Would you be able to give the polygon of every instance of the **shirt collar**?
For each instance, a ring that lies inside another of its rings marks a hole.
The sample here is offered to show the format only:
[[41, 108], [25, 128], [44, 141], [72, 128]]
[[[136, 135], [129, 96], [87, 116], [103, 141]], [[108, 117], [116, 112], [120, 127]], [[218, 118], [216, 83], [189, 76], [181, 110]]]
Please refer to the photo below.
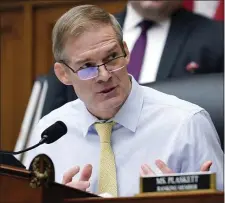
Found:
[[141, 87], [134, 78], [130, 75], [130, 77], [132, 81], [132, 86], [131, 91], [127, 99], [121, 108], [117, 113], [113, 119], [116, 123], [118, 123], [133, 132], [135, 132], [138, 124], [142, 108], [143, 104], [143, 95]]
[[[143, 104], [143, 96], [142, 91], [140, 86], [134, 78], [130, 75], [129, 75], [131, 79], [132, 83], [132, 85], [130, 93], [128, 97], [125, 102], [115, 116], [107, 121], [107, 122], [112, 120], [130, 130], [135, 133], [137, 127]], [[93, 125], [96, 122], [101, 122], [101, 120], [100, 120], [91, 114], [87, 109], [84, 103], [82, 101], [81, 110], [80, 122], [80, 127], [82, 131], [84, 137], [86, 136], [90, 128], [91, 130]]]
[[81, 128], [84, 138], [87, 134], [89, 129], [94, 123], [99, 121], [98, 118], [91, 114], [87, 109], [84, 103], [81, 100], [82, 104], [81, 111], [80, 122], [81, 122], [79, 127]]
[[132, 5], [128, 2], [127, 6], [127, 10], [124, 24], [123, 29], [123, 31], [127, 31], [135, 28], [143, 19], [143, 17], [142, 17], [133, 9]]
[[[138, 14], [132, 6], [130, 2], [128, 2], [127, 6], [127, 10], [125, 19], [123, 29], [124, 32], [134, 29], [135, 29], [138, 24], [144, 20], [144, 18], [139, 14]], [[170, 22], [170, 18], [168, 18], [166, 19], [161, 21], [154, 24], [154, 26], [163, 27]]]

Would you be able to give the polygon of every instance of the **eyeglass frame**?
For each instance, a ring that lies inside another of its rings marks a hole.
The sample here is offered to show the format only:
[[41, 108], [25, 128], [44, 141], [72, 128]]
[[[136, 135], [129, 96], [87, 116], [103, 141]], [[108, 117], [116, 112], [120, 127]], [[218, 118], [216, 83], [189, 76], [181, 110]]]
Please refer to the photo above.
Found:
[[[98, 73], [99, 71], [99, 67], [104, 66], [107, 71], [111, 73], [112, 72], [122, 69], [124, 66], [121, 67], [115, 70], [111, 71], [108, 70], [106, 64], [110, 62], [119, 58], [124, 57], [124, 59], [127, 55], [124, 50], [124, 54], [116, 57], [116, 58], [110, 60], [106, 62], [99, 65], [97, 65], [93, 66], [98, 68]], [[79, 69], [75, 71], [75, 70], [68, 65], [64, 60], [60, 60], [56, 62], [64, 64], [67, 68], [68, 68], [74, 73], [78, 75], [77, 72], [81, 70], [83, 70], [79, 68]], [[80, 80], [89, 80], [94, 78], [98, 76], [99, 75], [86, 79], [82, 79], [78, 76]], [[87, 68], [82, 68], [85, 69], [90, 67], [85, 67]]]

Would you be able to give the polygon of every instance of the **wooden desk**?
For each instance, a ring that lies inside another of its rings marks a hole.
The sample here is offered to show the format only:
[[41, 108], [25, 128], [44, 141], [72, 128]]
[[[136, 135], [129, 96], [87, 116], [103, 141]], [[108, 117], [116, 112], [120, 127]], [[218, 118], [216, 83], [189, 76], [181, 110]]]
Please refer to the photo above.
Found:
[[224, 201], [224, 193], [222, 192], [200, 192], [202, 193], [196, 192], [180, 192], [178, 193], [171, 193], [159, 195], [155, 194], [152, 194], [148, 196], [130, 197], [124, 198], [96, 198], [76, 199], [66, 199], [65, 198], [64, 203], [86, 203], [90, 202], [95, 203], [99, 203], [103, 202], [110, 203], [158, 203], [223, 203]]
[[32, 188], [30, 184], [32, 180], [34, 174], [32, 172], [22, 169], [5, 165], [0, 165], [0, 203], [84, 203], [88, 202], [97, 203], [105, 202], [112, 203], [148, 203], [146, 202], [155, 203], [223, 203], [224, 193], [222, 192], [199, 192], [201, 191], [193, 192], [188, 192], [166, 193], [153, 193], [143, 196], [134, 197], [112, 198], [101, 198], [95, 195], [59, 184], [58, 183], [50, 182], [46, 185], [42, 185], [37, 188]]

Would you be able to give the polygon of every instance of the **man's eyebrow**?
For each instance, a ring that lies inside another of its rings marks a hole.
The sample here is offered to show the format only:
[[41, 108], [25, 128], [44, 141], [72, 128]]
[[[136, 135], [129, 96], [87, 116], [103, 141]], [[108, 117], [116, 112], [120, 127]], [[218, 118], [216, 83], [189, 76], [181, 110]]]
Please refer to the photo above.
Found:
[[91, 59], [89, 58], [85, 58], [83, 59], [79, 59], [74, 61], [74, 63], [79, 64], [83, 63], [87, 61], [91, 61]]
[[117, 49], [118, 47], [116, 43], [115, 45], [108, 50], [107, 53], [109, 53]]
[[[83, 59], [79, 59], [74, 61], [74, 63], [79, 64], [83, 63], [87, 61], [91, 61], [93, 59], [89, 58], [85, 58]], [[114, 45], [112, 46], [114, 47], [112, 47], [108, 50], [105, 52], [108, 54], [117, 49], [118, 49], [118, 45], [116, 44]]]

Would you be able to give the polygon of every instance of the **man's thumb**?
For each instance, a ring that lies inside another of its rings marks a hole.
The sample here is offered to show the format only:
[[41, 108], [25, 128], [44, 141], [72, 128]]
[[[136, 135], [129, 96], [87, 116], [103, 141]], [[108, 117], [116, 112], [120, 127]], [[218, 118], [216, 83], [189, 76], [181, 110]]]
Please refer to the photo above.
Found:
[[212, 164], [212, 161], [207, 161], [203, 163], [200, 169], [200, 171], [205, 172], [205, 171], [209, 171]]

